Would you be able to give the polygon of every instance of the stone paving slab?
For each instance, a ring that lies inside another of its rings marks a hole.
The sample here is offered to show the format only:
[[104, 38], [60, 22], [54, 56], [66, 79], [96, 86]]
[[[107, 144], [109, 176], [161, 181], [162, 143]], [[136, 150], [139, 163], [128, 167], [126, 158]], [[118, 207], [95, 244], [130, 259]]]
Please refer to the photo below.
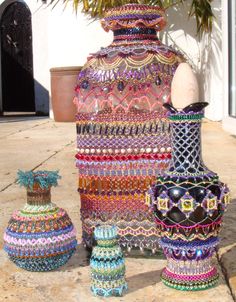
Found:
[[[72, 124], [64, 123], [60, 124], [52, 122], [48, 119], [42, 119], [38, 120], [22, 121], [17, 123], [17, 129], [8, 131], [8, 127], [12, 128], [12, 123], [0, 123], [1, 134], [0, 139], [1, 148], [0, 149], [0, 166], [1, 170], [0, 172], [1, 178], [0, 187], [0, 191], [2, 190], [15, 181], [16, 171], [20, 169], [30, 170], [40, 165], [51, 157], [62, 150], [66, 146], [73, 143], [75, 140], [75, 127], [72, 127]], [[2, 137], [2, 133], [8, 134]], [[22, 128], [22, 131], [18, 130]]]
[[221, 265], [230, 286], [235, 301], [236, 299], [236, 218], [235, 220], [236, 214], [236, 137], [228, 134], [221, 129], [220, 123], [208, 123], [203, 123], [203, 158], [208, 167], [217, 172], [223, 182], [227, 183], [231, 192], [232, 201], [227, 210], [224, 216], [224, 221], [221, 233], [221, 240], [218, 255]]
[[[77, 183], [77, 174], [74, 157], [75, 151], [75, 127], [73, 123], [56, 123], [48, 119], [21, 121], [5, 123], [0, 119], [0, 199], [0, 234], [2, 234], [13, 210], [22, 207], [26, 200], [24, 188], [20, 188], [14, 183], [16, 174], [18, 168], [25, 170], [30, 169], [59, 169], [62, 177], [59, 187], [52, 190], [52, 200], [67, 210], [78, 230], [78, 238], [81, 238], [81, 224], [79, 214], [79, 197], [76, 191]], [[129, 291], [123, 298], [112, 298], [108, 301], [142, 301], [147, 300], [151, 302], [196, 301], [206, 302], [217, 301], [225, 302], [232, 301], [236, 294], [236, 225], [235, 221], [236, 211], [236, 203], [232, 203], [225, 217], [225, 222], [222, 232], [222, 239], [218, 255], [219, 261], [220, 283], [216, 288], [200, 292], [182, 292], [167, 288], [160, 281], [160, 273], [165, 264], [165, 260], [159, 259], [139, 259], [127, 258], [127, 280], [129, 284]], [[18, 302], [23, 300], [27, 302], [57, 302], [107, 301], [109, 299], [95, 298], [91, 296], [89, 288], [89, 269], [85, 251], [81, 246], [66, 266], [62, 267], [59, 271], [47, 273], [32, 273], [23, 271], [10, 262], [4, 252], [0, 250], [0, 301]], [[236, 199], [236, 139], [223, 131], [219, 123], [204, 122], [203, 127], [203, 150], [205, 163], [214, 171], [219, 173], [221, 179], [229, 184], [234, 199]], [[2, 249], [2, 235], [0, 235], [0, 249]], [[224, 274], [220, 271], [222, 267]]]
[[126, 277], [129, 288], [128, 292], [123, 297], [105, 298], [92, 297], [90, 290], [90, 279], [88, 261], [85, 250], [81, 247], [65, 266], [55, 272], [39, 273], [33, 273], [25, 271], [15, 267], [15, 265], [8, 261], [6, 255], [0, 252], [1, 279], [0, 288], [0, 301], [23, 302], [43, 301], [52, 302], [97, 302], [101, 301], [122, 302], [142, 302], [146, 301], [155, 302], [183, 302], [198, 301], [207, 302], [232, 302], [233, 300], [221, 274], [219, 285], [216, 287], [205, 291], [197, 292], [184, 292], [171, 289], [162, 284], [160, 280], [160, 274], [166, 262], [165, 260], [153, 259], [140, 259], [126, 258], [126, 265], [127, 272]]
[[42, 124], [48, 123], [51, 121], [47, 118], [41, 117], [7, 117], [9, 118], [4, 117], [0, 117], [0, 130], [1, 128], [0, 134], [0, 138], [4, 138], [18, 132], [23, 132], [28, 129], [35, 127], [36, 127]]

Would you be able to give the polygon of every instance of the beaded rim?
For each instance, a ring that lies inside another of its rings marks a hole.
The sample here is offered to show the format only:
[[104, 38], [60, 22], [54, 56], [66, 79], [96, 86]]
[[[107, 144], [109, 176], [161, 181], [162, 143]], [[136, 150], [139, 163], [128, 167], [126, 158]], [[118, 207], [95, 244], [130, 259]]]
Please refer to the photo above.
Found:
[[122, 28], [144, 27], [153, 28], [158, 31], [162, 30], [165, 26], [167, 22], [166, 23], [166, 18], [165, 11], [159, 7], [155, 6], [135, 4], [129, 4], [120, 6], [110, 9], [105, 12], [104, 17], [101, 21], [102, 26], [105, 31], [114, 30]]
[[213, 279], [212, 280], [202, 284], [194, 284], [188, 285], [178, 284], [167, 280], [161, 276], [161, 279], [164, 284], [169, 287], [177, 290], [186, 291], [200, 291], [209, 289], [216, 286], [218, 282], [219, 278], [219, 277], [218, 273], [217, 276]]
[[94, 234], [96, 240], [109, 240], [113, 239], [117, 237], [117, 227], [118, 226], [105, 224], [100, 226], [95, 227]]

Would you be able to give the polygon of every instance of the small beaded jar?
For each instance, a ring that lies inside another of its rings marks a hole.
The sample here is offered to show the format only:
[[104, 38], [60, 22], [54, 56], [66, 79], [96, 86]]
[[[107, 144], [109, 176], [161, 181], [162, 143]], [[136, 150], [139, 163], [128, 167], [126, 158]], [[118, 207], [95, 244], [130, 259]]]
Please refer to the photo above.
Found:
[[104, 225], [95, 228], [94, 235], [97, 242], [97, 246], [93, 249], [91, 258], [90, 262], [92, 283], [91, 290], [95, 296], [122, 296], [123, 291], [127, 289], [127, 284], [125, 280], [125, 263], [122, 251], [121, 250], [117, 243], [117, 227], [108, 225]]
[[25, 172], [19, 171], [17, 181], [21, 186], [25, 186], [27, 190], [27, 202], [23, 209], [15, 211], [10, 220], [4, 235], [4, 250], [8, 253], [9, 257], [17, 266], [30, 271], [48, 271], [53, 270], [65, 264], [74, 252], [77, 244], [76, 237], [76, 231], [67, 213], [62, 209], [51, 203], [51, 187], [57, 185], [57, 181], [60, 177], [57, 172], [51, 171], [45, 171]]
[[212, 258], [219, 241], [218, 236], [222, 222], [222, 217], [229, 201], [229, 191], [226, 185], [220, 181], [218, 175], [207, 168], [203, 162], [201, 154], [201, 136], [200, 129], [203, 116], [203, 108], [208, 104], [203, 102], [198, 102], [185, 107], [182, 111], [178, 111], [170, 105], [164, 105], [169, 111], [169, 116], [171, 131], [171, 137], [173, 154], [169, 169], [165, 172], [160, 174], [155, 185], [150, 189], [149, 196], [151, 204], [156, 220], [157, 228], [161, 237], [159, 243], [163, 250], [167, 258], [167, 265], [162, 273], [162, 280], [167, 286], [181, 290], [201, 290], [209, 288], [216, 285], [218, 280], [218, 273], [212, 262]]

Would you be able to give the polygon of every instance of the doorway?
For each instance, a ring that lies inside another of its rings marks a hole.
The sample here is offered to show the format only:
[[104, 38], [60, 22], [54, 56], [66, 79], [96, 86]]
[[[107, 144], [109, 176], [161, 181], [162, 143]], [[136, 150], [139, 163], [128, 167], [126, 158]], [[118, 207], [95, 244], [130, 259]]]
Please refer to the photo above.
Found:
[[34, 82], [33, 73], [32, 35], [31, 12], [25, 3], [21, 1], [14, 1], [5, 8], [2, 15], [0, 23], [1, 37], [1, 66], [2, 72], [1, 76], [2, 80], [2, 107], [1, 111], [13, 113], [24, 112], [35, 112]]

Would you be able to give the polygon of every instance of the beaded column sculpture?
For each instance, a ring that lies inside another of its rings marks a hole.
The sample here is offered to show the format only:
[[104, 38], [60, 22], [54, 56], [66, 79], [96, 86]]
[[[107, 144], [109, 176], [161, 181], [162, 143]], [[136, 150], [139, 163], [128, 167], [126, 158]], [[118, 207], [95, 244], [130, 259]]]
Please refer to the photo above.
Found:
[[78, 77], [78, 83], [74, 102], [77, 107], [77, 160], [76, 164], [79, 170], [79, 180], [78, 189], [81, 199], [81, 211], [83, 234], [83, 239], [86, 245], [90, 247], [94, 226], [105, 223], [118, 226], [119, 243], [129, 249], [134, 246], [155, 250], [157, 246], [157, 232], [153, 218], [153, 214], [148, 211], [148, 207], [145, 203], [145, 193], [149, 185], [155, 181], [156, 174], [167, 167], [171, 154], [169, 135], [169, 125], [166, 119], [166, 111], [161, 105], [170, 100], [170, 86], [172, 78], [181, 58], [176, 52], [161, 43], [157, 37], [157, 32], [163, 28], [166, 22], [164, 12], [158, 7], [143, 5], [126, 5], [109, 10], [106, 14], [101, 24], [106, 31], [112, 30], [114, 34], [114, 39], [111, 45], [90, 56]]
[[212, 263], [212, 257], [219, 240], [218, 236], [225, 208], [229, 201], [229, 192], [227, 186], [219, 181], [218, 176], [207, 168], [202, 161], [201, 152], [201, 136], [200, 132], [201, 120], [203, 116], [203, 109], [208, 103], [196, 103], [188, 106], [179, 112], [169, 104], [164, 105], [170, 110], [169, 117], [171, 127], [172, 145], [172, 160], [169, 169], [158, 177], [157, 183], [150, 190], [150, 202], [155, 215], [157, 227], [161, 238], [159, 242], [167, 258], [167, 265], [162, 274], [162, 281], [167, 285], [174, 288], [182, 290], [199, 290], [206, 289], [215, 285], [218, 279], [218, 274], [216, 269]]
[[75, 229], [67, 213], [62, 209], [51, 203], [51, 195], [50, 191], [52, 186], [56, 186], [59, 178], [58, 172], [50, 171], [45, 171], [25, 172], [19, 171], [17, 181], [21, 186], [25, 186], [27, 190], [27, 202], [23, 209], [14, 212], [10, 220], [4, 235], [4, 250], [8, 253], [9, 257], [15, 264], [24, 269], [31, 271], [49, 271], [59, 267], [67, 262], [75, 250], [77, 245]]
[[121, 249], [117, 243], [117, 227], [115, 226], [104, 225], [95, 228], [94, 234], [97, 241], [97, 246], [93, 248], [91, 259], [90, 261], [92, 282], [91, 289], [94, 295], [101, 296], [121, 296], [124, 290], [127, 289], [127, 284], [125, 280], [125, 263], [123, 255]]

